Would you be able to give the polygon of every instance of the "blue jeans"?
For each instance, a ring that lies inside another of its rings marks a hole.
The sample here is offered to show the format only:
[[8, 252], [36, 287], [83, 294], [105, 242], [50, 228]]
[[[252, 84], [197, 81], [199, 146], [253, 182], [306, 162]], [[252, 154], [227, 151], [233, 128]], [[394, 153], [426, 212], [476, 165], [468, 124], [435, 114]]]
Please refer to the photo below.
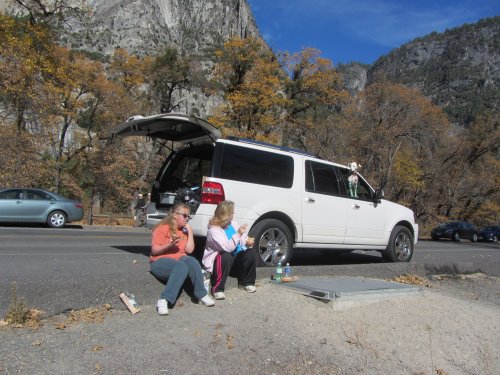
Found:
[[166, 300], [171, 304], [174, 304], [185, 281], [188, 276], [194, 288], [194, 296], [198, 299], [203, 298], [207, 293], [204, 284], [202, 272], [199, 262], [194, 258], [190, 256], [184, 256], [177, 260], [170, 258], [161, 258], [151, 263], [150, 270], [153, 275], [159, 279], [164, 281], [167, 280], [166, 286], [160, 297]]

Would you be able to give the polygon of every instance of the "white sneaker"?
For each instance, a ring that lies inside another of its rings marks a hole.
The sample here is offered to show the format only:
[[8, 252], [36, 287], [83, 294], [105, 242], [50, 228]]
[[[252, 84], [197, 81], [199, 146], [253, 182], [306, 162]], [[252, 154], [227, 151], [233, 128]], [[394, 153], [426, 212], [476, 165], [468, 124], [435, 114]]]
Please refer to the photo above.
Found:
[[239, 285], [239, 289], [241, 289], [247, 291], [249, 293], [255, 293], [256, 291], [256, 287], [253, 285], [247, 285], [245, 286]]
[[219, 300], [224, 300], [226, 298], [224, 292], [217, 292], [213, 293], [213, 295], [214, 299]]
[[213, 299], [207, 294], [207, 295], [200, 299], [200, 302], [204, 305], [208, 307], [214, 306], [215, 303]]
[[164, 299], [159, 299], [157, 302], [157, 306], [156, 306], [158, 314], [161, 315], [168, 315], [168, 302]]

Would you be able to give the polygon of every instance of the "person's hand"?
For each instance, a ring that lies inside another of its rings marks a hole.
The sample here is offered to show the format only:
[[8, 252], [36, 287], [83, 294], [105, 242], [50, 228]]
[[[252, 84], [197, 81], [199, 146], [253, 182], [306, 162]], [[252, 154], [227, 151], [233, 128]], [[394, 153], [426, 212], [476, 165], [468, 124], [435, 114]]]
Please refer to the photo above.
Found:
[[173, 235], [171, 239], [170, 246], [175, 246], [179, 243], [180, 239], [180, 237], [176, 235]]
[[185, 223], [187, 224], [183, 227], [182, 231], [187, 235], [189, 235], [190, 232], [192, 232], [192, 229], [190, 225], [188, 224], [190, 223]]
[[254, 238], [252, 237], [248, 237], [245, 244], [246, 244], [247, 247], [250, 248], [254, 246]]
[[240, 236], [244, 234], [246, 232], [248, 225], [249, 224], [244, 224], [240, 226], [238, 230], [238, 232], [240, 235]]

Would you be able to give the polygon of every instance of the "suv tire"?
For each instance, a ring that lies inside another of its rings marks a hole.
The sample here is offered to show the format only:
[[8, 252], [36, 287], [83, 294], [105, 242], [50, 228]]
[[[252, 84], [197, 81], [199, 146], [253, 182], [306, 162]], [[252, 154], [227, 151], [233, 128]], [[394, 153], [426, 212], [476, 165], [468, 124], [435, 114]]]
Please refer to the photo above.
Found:
[[280, 260], [283, 265], [290, 261], [293, 248], [293, 238], [290, 230], [287, 225], [280, 221], [275, 219], [264, 219], [253, 227], [248, 235], [255, 238], [254, 249], [256, 250], [258, 266], [264, 266], [275, 267]]
[[453, 239], [455, 242], [459, 242], [461, 241], [460, 236], [458, 232], [454, 232], [453, 235]]
[[383, 253], [383, 259], [393, 262], [409, 262], [412, 257], [413, 253], [413, 237], [410, 232], [406, 227], [400, 226], [396, 226], [393, 230], [390, 237], [388, 245], [386, 249]]
[[478, 237], [477, 233], [473, 233], [471, 239], [472, 242], [476, 242], [478, 241]]

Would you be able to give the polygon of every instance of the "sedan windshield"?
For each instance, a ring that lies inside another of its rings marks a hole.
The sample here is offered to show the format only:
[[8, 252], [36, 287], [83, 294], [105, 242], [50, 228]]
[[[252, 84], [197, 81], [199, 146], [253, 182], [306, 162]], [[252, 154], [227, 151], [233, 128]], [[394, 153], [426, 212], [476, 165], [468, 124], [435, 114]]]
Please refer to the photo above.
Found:
[[483, 231], [490, 231], [499, 230], [497, 229], [498, 227], [496, 226], [487, 226], [483, 228]]

